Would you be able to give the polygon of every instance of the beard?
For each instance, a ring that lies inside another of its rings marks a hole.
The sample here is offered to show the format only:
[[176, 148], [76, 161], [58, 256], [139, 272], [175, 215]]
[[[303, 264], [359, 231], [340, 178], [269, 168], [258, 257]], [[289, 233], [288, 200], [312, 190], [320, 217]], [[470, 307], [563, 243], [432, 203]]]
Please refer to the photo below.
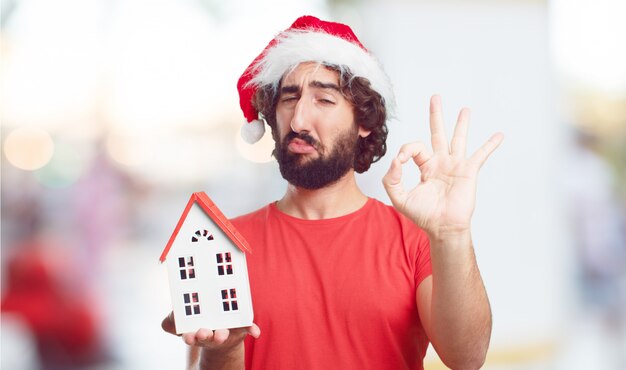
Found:
[[[331, 151], [327, 154], [327, 148], [323, 146], [316, 140], [306, 133], [296, 133], [292, 131], [281, 141], [275, 137], [275, 147], [273, 154], [277, 160], [282, 177], [294, 186], [312, 190], [323, 188], [336, 182], [353, 168], [358, 137], [356, 128], [341, 134], [337, 138]], [[318, 152], [319, 157], [307, 160], [304, 155], [292, 153], [288, 149], [288, 145], [295, 138], [300, 139], [313, 146]]]

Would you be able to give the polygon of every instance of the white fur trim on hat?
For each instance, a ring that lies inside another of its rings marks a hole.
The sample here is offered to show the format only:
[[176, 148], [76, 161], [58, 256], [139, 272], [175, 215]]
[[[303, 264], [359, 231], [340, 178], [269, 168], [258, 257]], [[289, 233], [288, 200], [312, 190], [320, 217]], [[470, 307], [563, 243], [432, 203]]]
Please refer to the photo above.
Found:
[[366, 78], [371, 83], [371, 88], [380, 94], [384, 100], [387, 112], [391, 117], [395, 108], [395, 100], [391, 83], [377, 59], [368, 52], [356, 44], [339, 37], [326, 33], [307, 30], [292, 30], [284, 32], [277, 37], [278, 41], [275, 46], [270, 48], [255, 66], [253, 71], [254, 77], [247, 83], [258, 86], [272, 86], [276, 88], [284, 73], [291, 70], [301, 63], [306, 62], [317, 62], [336, 66], [341, 69], [347, 68], [352, 75]]

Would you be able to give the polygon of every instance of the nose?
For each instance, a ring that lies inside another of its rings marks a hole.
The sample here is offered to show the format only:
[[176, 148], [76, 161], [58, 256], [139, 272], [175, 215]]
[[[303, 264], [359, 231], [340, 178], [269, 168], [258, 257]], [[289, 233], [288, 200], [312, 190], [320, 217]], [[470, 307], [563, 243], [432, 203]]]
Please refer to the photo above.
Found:
[[311, 121], [309, 105], [304, 97], [300, 98], [296, 104], [290, 124], [291, 130], [297, 133], [304, 132], [310, 132], [310, 121]]

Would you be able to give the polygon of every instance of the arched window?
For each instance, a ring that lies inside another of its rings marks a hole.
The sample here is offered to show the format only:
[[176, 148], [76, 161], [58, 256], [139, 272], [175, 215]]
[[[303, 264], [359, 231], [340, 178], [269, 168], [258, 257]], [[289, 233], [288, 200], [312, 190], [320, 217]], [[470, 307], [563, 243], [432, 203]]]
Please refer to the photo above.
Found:
[[209, 231], [205, 229], [206, 230], [197, 230], [194, 234], [191, 239], [191, 241], [195, 243], [202, 239], [205, 239], [209, 241], [215, 240], [214, 239], [213, 235], [209, 233]]

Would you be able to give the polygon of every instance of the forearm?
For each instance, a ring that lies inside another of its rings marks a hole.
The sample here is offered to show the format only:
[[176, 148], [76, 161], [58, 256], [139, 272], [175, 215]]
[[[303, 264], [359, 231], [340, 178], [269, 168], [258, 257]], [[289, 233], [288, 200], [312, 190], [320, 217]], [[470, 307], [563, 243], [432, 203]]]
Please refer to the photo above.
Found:
[[447, 365], [455, 369], [466, 369], [479, 368], [483, 364], [489, 344], [492, 323], [490, 306], [480, 273], [475, 258], [470, 232], [466, 231], [443, 236], [431, 237], [431, 256], [433, 273], [432, 277], [433, 283], [431, 309], [431, 340], [442, 360]]
[[220, 352], [219, 354], [209, 349], [205, 348], [201, 350], [199, 366], [199, 370], [241, 370], [245, 368], [244, 357], [244, 344], [242, 342], [226, 353]]

